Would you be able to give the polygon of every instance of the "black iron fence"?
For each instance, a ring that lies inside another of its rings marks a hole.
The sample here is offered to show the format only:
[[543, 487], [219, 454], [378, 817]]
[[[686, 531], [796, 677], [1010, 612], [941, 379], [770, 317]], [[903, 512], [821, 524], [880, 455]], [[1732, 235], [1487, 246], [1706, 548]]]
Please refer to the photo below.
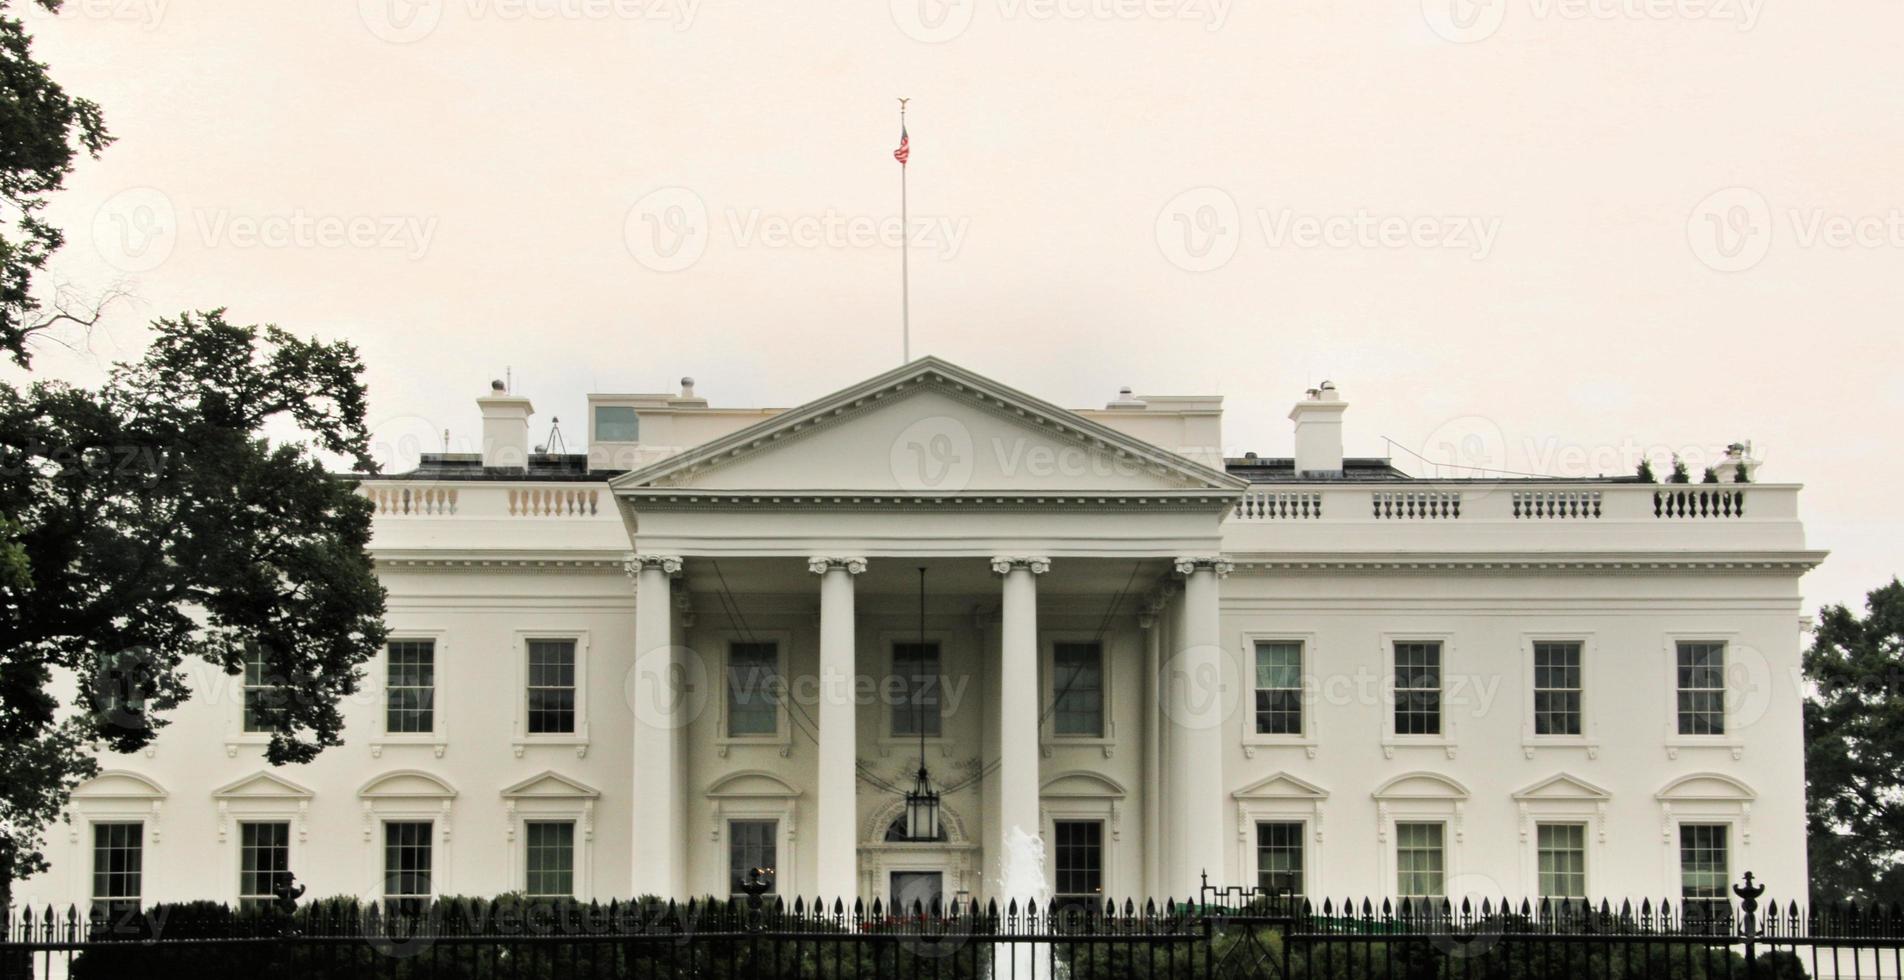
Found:
[[1247, 890], [1206, 888], [1194, 899], [1168, 903], [1020, 906], [970, 903], [903, 909], [798, 900], [594, 903], [451, 899], [391, 912], [345, 900], [314, 901], [294, 910], [232, 910], [208, 902], [98, 912], [46, 909], [14, 915], [0, 946], [0, 977], [216, 980], [223, 977], [374, 978], [396, 980], [564, 980], [568, 978], [843, 979], [921, 977], [948, 980], [1189, 980], [1419, 978], [1667, 978], [1693, 980], [1711, 978], [1904, 977], [1904, 913], [1889, 909], [1802, 909], [1795, 904], [1759, 903], [1759, 889], [1748, 882], [1734, 901], [1676, 902], [1314, 901]]

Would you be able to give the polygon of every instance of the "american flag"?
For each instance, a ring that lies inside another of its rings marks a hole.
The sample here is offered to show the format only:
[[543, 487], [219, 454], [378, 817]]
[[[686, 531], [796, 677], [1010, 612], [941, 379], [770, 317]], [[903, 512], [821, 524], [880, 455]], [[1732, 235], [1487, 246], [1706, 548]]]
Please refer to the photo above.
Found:
[[893, 154], [894, 158], [904, 166], [908, 161], [910, 152], [909, 143], [909, 136], [903, 123], [902, 124], [902, 137], [899, 145]]

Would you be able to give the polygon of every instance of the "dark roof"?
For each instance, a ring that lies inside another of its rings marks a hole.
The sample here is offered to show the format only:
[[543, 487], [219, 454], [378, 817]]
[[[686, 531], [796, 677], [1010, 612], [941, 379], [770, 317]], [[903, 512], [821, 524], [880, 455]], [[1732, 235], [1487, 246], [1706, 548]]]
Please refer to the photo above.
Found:
[[382, 474], [376, 478], [385, 480], [450, 481], [526, 481], [563, 482], [599, 482], [620, 474], [624, 470], [589, 470], [587, 454], [534, 454], [526, 467], [485, 467], [479, 453], [424, 453], [417, 467], [407, 472]]
[[1394, 467], [1389, 458], [1344, 458], [1342, 475], [1297, 474], [1293, 458], [1258, 457], [1252, 454], [1239, 458], [1225, 458], [1225, 469], [1230, 474], [1254, 483], [1279, 482], [1313, 482], [1322, 480], [1369, 481], [1392, 480], [1411, 480], [1411, 476]]

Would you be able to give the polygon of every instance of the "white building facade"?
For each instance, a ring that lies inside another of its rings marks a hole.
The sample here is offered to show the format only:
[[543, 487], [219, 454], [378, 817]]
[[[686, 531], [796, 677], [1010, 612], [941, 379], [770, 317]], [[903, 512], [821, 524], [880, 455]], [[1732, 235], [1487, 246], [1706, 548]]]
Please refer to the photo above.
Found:
[[[1202, 881], [1327, 896], [1702, 897], [1749, 869], [1787, 895], [1805, 887], [1799, 577], [1823, 557], [1805, 546], [1794, 485], [1736, 482], [1751, 462], [1728, 460], [1717, 484], [1657, 485], [1626, 480], [1421, 480], [1341, 452], [1346, 403], [1327, 387], [1297, 402], [1295, 459], [1223, 458], [1218, 397], [1121, 397], [1103, 409], [1068, 411], [929, 357], [791, 410], [722, 410], [693, 395], [593, 395], [587, 457], [531, 453], [528, 400], [498, 390], [483, 398], [484, 456], [428, 456], [416, 471], [362, 483], [377, 512], [373, 551], [389, 597], [390, 643], [347, 708], [346, 743], [307, 765], [271, 768], [243, 706], [270, 693], [269, 677], [208, 674], [147, 752], [107, 759], [50, 835], [51, 870], [16, 886], [25, 902], [257, 900], [286, 866], [312, 894], [391, 898], [524, 892], [592, 899], [730, 894], [748, 868], [772, 867], [779, 894], [844, 898], [1191, 896]], [[922, 760], [942, 803], [938, 840], [908, 839], [903, 802]], [[1042, 886], [1002, 882], [1013, 829], [1043, 841]]]

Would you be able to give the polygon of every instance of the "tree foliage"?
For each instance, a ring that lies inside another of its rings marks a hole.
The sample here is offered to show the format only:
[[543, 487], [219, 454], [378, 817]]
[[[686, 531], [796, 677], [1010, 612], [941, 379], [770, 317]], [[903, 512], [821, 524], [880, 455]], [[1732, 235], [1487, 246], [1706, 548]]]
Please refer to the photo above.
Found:
[[1805, 730], [1809, 856], [1815, 901], [1904, 901], [1904, 686], [1904, 585], [1896, 580], [1869, 593], [1863, 618], [1841, 604], [1822, 609], [1814, 643], [1804, 658], [1805, 673], [1813, 688], [1805, 706]]
[[[10, 0], [0, 0], [0, 216], [0, 306], [0, 348], [22, 366], [28, 362], [27, 343], [31, 335], [66, 315], [43, 316], [32, 282], [64, 240], [60, 231], [40, 218], [48, 194], [61, 189], [80, 153], [96, 155], [111, 141], [98, 104], [71, 96], [48, 75], [46, 65], [34, 59], [29, 38], [21, 21], [4, 13]], [[32, 0], [49, 11], [58, 11], [63, 0]]]
[[140, 362], [119, 365], [96, 391], [45, 380], [23, 390], [0, 385], [0, 511], [8, 520], [0, 564], [0, 713], [0, 859], [0, 882], [43, 868], [38, 842], [76, 783], [96, 771], [92, 746], [125, 753], [144, 747], [193, 688], [187, 669], [203, 663], [230, 676], [240, 674], [248, 656], [260, 659], [274, 695], [252, 706], [271, 735], [265, 756], [275, 764], [307, 761], [342, 739], [338, 702], [357, 688], [360, 666], [382, 646], [384, 596], [366, 551], [372, 514], [350, 481], [330, 476], [318, 453], [334, 454], [370, 472], [361, 363], [351, 345], [299, 339], [278, 328], [234, 325], [215, 311], [156, 321], [154, 342]]

